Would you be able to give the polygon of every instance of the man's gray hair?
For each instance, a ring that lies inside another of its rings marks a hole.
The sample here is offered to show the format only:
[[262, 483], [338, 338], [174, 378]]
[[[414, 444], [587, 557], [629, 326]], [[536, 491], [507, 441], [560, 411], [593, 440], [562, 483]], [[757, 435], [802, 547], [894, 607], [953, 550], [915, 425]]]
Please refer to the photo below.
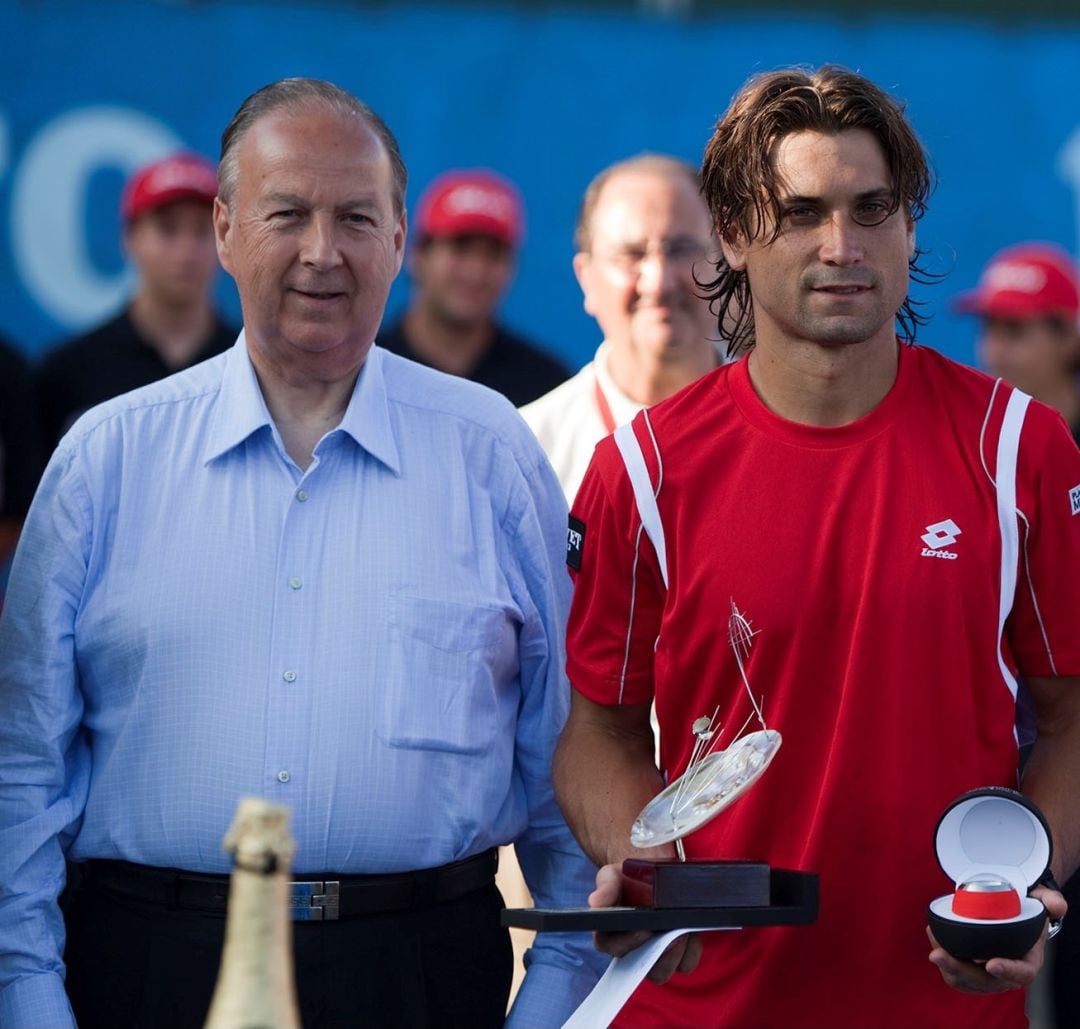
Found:
[[403, 211], [407, 179], [407, 171], [395, 136], [381, 117], [351, 93], [325, 80], [298, 77], [282, 79], [261, 88], [245, 99], [222, 134], [218, 173], [220, 197], [227, 205], [235, 189], [237, 176], [237, 151], [242, 138], [258, 119], [276, 110], [321, 106], [346, 116], [356, 116], [375, 133], [387, 152], [391, 164], [395, 215]]
[[587, 187], [580, 207], [574, 235], [575, 248], [579, 252], [586, 253], [590, 251], [592, 240], [592, 218], [601, 193], [607, 182], [617, 174], [639, 172], [674, 177], [681, 177], [691, 184], [696, 191], [700, 192], [700, 178], [696, 168], [688, 162], [665, 154], [646, 152], [608, 165], [594, 177]]

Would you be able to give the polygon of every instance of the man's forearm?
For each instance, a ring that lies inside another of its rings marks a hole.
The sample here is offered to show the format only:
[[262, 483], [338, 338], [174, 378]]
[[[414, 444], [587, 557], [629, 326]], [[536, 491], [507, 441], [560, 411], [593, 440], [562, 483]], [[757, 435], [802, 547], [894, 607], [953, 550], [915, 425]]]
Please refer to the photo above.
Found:
[[[577, 702], [557, 747], [553, 767], [556, 795], [567, 821], [586, 854], [598, 865], [620, 862], [626, 857], [666, 857], [675, 855], [673, 846], [640, 850], [630, 845], [630, 828], [644, 805], [663, 788], [663, 781], [655, 764], [651, 732], [646, 729], [629, 731], [610, 723], [600, 723], [580, 714], [581, 703]], [[619, 722], [617, 711], [610, 722]]]

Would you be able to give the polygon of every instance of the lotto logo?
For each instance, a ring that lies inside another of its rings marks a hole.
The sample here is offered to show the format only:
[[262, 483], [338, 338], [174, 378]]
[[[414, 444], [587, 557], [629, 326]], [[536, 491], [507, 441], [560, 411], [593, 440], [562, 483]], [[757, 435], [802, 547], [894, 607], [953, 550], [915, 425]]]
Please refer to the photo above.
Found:
[[927, 531], [921, 538], [928, 548], [933, 549], [950, 546], [955, 543], [962, 531], [951, 518], [944, 521], [927, 526]]
[[961, 530], [953, 520], [948, 519], [925, 527], [928, 531], [919, 538], [927, 545], [921, 549], [921, 556], [949, 560], [956, 560], [959, 556], [955, 552], [944, 549], [956, 543]]
[[1069, 496], [1071, 512], [1073, 516], [1080, 514], [1080, 483], [1069, 491]]

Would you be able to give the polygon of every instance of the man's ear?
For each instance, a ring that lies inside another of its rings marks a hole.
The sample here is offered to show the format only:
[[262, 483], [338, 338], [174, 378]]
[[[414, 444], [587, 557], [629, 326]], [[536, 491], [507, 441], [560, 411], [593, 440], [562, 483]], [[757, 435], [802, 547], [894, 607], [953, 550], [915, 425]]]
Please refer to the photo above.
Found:
[[394, 235], [394, 242], [396, 254], [395, 278], [400, 271], [405, 258], [407, 241], [408, 221], [407, 209], [403, 207], [399, 218], [395, 226]]
[[579, 252], [574, 255], [572, 264], [573, 270], [583, 294], [583, 306], [585, 311], [595, 318], [595, 313], [591, 301], [593, 276], [596, 272], [592, 265], [591, 255], [585, 252]]
[[231, 215], [227, 205], [218, 195], [214, 201], [212, 216], [216, 246], [220, 263], [225, 270], [232, 274], [230, 250], [231, 238]]
[[725, 261], [731, 269], [737, 272], [746, 271], [746, 247], [740, 233], [734, 232], [729, 236], [719, 235], [719, 240]]

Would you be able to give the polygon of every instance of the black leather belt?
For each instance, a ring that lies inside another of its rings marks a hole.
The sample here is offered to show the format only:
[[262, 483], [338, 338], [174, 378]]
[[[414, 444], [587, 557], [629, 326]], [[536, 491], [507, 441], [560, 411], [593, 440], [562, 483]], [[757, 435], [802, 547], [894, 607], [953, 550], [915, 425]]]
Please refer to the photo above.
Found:
[[[331, 874], [312, 876], [290, 882], [290, 918], [296, 921], [329, 921], [382, 913], [423, 909], [453, 900], [492, 884], [497, 865], [497, 850], [493, 849], [448, 865], [408, 872], [354, 876]], [[78, 865], [85, 885], [173, 909], [198, 911], [226, 915], [229, 877], [194, 873], [112, 860], [91, 860]]]

